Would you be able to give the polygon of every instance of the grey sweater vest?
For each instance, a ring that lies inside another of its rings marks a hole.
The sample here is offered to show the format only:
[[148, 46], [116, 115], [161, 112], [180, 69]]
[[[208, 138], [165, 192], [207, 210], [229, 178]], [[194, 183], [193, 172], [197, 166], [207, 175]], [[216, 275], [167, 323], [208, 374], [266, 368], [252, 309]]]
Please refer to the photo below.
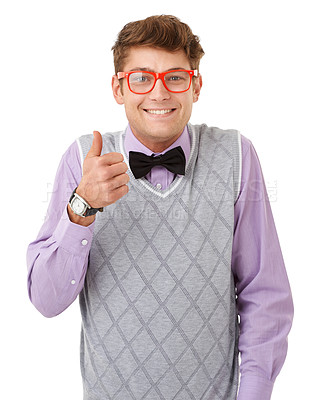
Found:
[[[201, 400], [236, 400], [238, 383], [238, 323], [231, 261], [234, 225], [234, 204], [239, 192], [241, 169], [240, 134], [235, 131], [188, 124], [191, 141], [191, 152], [184, 177], [177, 177], [167, 190], [160, 191], [144, 179], [136, 180], [130, 171], [129, 193], [97, 215], [85, 284], [80, 296], [82, 319], [81, 344], [81, 365], [85, 400]], [[103, 134], [103, 153], [121, 152], [128, 162], [123, 146], [123, 132]], [[83, 158], [91, 147], [92, 134], [78, 138]]]

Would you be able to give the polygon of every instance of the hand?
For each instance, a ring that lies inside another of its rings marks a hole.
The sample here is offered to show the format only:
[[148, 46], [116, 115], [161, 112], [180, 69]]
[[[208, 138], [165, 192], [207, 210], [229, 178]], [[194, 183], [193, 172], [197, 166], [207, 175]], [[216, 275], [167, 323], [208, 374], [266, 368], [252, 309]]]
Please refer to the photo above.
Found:
[[123, 161], [123, 157], [121, 153], [114, 152], [101, 155], [103, 141], [101, 135], [98, 131], [94, 131], [94, 136], [92, 145], [83, 163], [83, 177], [76, 191], [76, 192], [88, 202], [91, 207], [96, 208], [105, 207], [115, 202], [128, 193], [128, 187], [129, 177], [126, 173], [128, 167]]

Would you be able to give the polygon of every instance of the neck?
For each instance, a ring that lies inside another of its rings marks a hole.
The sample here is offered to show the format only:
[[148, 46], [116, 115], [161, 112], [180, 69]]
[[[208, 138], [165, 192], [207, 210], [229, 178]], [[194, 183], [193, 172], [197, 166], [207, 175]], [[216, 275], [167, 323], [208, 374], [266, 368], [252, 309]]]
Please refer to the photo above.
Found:
[[164, 151], [172, 145], [176, 140], [176, 139], [167, 142], [155, 143], [154, 142], [150, 143], [149, 141], [143, 141], [139, 139], [138, 139], [140, 142], [154, 153], [160, 153]]
[[164, 151], [168, 148], [181, 136], [182, 132], [180, 134], [168, 139], [167, 138], [147, 137], [138, 136], [132, 131], [133, 135], [146, 147], [154, 153], [160, 153]]

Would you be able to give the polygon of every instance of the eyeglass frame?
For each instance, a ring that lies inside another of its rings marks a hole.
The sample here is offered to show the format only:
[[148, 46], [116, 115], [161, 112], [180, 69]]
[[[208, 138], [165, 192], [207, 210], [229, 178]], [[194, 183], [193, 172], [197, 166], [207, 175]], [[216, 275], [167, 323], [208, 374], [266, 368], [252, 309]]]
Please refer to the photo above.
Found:
[[[139, 94], [143, 95], [144, 94], [150, 93], [154, 88], [158, 79], [160, 79], [167, 90], [172, 93], [182, 93], [186, 92], [190, 89], [193, 76], [194, 77], [199, 77], [198, 70], [194, 70], [176, 69], [158, 73], [159, 72], [154, 72], [146, 70], [139, 70], [124, 72], [119, 72], [117, 73], [117, 77], [120, 81], [120, 79], [126, 78], [129, 90], [133, 93], [135, 94]], [[143, 73], [141, 72], [145, 72], [150, 74], [154, 76], [155, 80], [153, 85], [149, 91], [141, 93], [133, 91], [131, 88], [129, 80], [130, 75], [134, 73]], [[182, 91], [173, 91], [168, 88], [165, 82], [164, 77], [166, 74], [172, 73], [174, 72], [188, 72], [190, 77], [190, 80], [188, 88]]]

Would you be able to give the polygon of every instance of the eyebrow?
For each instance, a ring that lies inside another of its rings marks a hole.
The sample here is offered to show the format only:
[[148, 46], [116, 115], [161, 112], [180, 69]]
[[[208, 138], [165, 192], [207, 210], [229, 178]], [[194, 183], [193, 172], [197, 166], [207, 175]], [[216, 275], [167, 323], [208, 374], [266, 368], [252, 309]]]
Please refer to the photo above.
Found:
[[[154, 69], [141, 67], [137, 67], [132, 69], [128, 72], [135, 71], [144, 71], [157, 72], [153, 70]], [[174, 68], [170, 68], [164, 71], [164, 72], [168, 72], [174, 70], [184, 70], [187, 68], [181, 67], [172, 67]]]

